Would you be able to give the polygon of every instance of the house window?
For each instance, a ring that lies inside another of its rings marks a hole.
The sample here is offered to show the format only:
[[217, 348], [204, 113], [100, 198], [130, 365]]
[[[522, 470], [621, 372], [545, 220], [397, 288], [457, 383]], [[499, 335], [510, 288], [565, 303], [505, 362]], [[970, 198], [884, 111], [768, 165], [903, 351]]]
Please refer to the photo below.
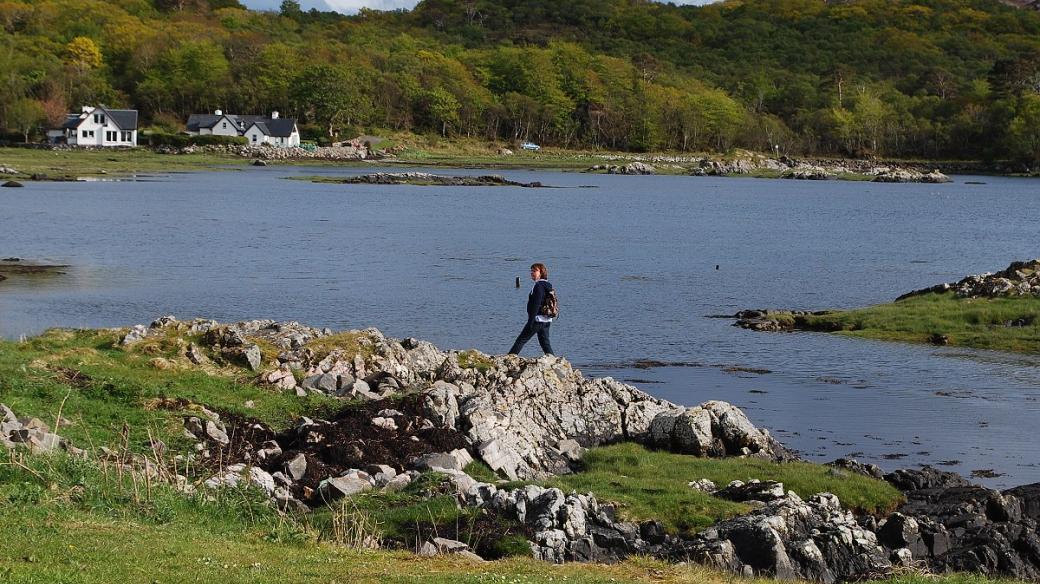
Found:
[[88, 131], [84, 130], [82, 132], [82, 137], [84, 138], [88, 137]]
[[227, 124], [226, 122], [222, 122], [222, 128], [225, 129], [227, 128]]
[[252, 142], [254, 142], [254, 144], [257, 140], [257, 135], [255, 134], [253, 135], [252, 136]]
[[132, 142], [132, 131], [123, 131], [122, 134], [122, 141], [125, 142]]
[[94, 120], [95, 124], [101, 125], [105, 125], [106, 123], [105, 117], [104, 114], [99, 114], [95, 113], [94, 116]]
[[117, 140], [117, 132], [115, 131], [106, 131], [106, 141], [111, 142], [113, 142]]

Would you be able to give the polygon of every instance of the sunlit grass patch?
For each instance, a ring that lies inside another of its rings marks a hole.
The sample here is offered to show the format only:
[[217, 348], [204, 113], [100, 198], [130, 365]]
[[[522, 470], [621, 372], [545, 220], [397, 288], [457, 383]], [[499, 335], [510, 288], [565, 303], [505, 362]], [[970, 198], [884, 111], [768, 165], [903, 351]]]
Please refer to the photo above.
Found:
[[621, 515], [631, 520], [659, 519], [672, 529], [682, 532], [698, 531], [719, 520], [748, 512], [751, 507], [708, 495], [688, 486], [689, 482], [706, 478], [723, 487], [733, 480], [776, 480], [805, 499], [820, 491], [836, 494], [844, 506], [864, 512], [881, 513], [893, 510], [902, 497], [898, 490], [884, 482], [806, 462], [777, 463], [753, 458], [704, 458], [650, 450], [633, 442], [590, 449], [583, 459], [581, 472], [556, 478], [546, 484], [568, 491], [593, 492], [600, 500], [619, 503]]

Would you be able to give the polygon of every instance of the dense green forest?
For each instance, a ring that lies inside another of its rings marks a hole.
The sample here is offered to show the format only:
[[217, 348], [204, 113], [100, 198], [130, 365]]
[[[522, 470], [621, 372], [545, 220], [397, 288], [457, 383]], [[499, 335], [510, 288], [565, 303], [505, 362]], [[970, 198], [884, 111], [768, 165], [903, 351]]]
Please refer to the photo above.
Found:
[[282, 112], [299, 118], [305, 137], [347, 136], [374, 131], [405, 131], [506, 141], [527, 140], [564, 147], [645, 150], [725, 150], [735, 147], [800, 154], [1017, 160], [1027, 164], [1040, 164], [1040, 12], [1013, 8], [995, 0], [734, 0], [701, 7], [663, 4], [640, 0], [426, 0], [408, 12], [363, 11], [355, 16], [301, 10], [297, 1], [285, 0], [279, 12], [248, 11], [235, 0], [0, 0], [0, 128], [29, 139], [81, 105], [99, 103], [140, 109], [144, 123], [171, 131], [181, 128], [188, 115], [220, 109], [236, 113]]

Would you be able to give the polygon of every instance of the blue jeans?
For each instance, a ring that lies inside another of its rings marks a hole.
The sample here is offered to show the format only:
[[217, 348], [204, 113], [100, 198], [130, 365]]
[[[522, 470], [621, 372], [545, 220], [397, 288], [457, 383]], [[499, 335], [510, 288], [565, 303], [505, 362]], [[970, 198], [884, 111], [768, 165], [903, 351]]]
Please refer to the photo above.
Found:
[[539, 343], [545, 354], [550, 355], [554, 354], [550, 343], [549, 332], [551, 322], [544, 322], [530, 321], [525, 326], [517, 338], [509, 352], [511, 354], [517, 354], [521, 351], [523, 347], [533, 336], [537, 335]]

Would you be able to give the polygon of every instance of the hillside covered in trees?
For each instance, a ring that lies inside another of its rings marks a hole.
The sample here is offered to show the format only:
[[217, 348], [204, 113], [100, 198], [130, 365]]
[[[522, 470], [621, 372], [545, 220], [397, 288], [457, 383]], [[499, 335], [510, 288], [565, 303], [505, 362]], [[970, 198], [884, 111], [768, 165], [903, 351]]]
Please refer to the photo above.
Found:
[[555, 146], [633, 150], [724, 150], [735, 147], [803, 154], [1012, 160], [1040, 164], [1040, 12], [990, 0], [731, 0], [702, 7], [662, 4], [641, 0], [426, 0], [409, 12], [362, 11], [357, 17], [301, 10], [294, 0], [285, 0], [279, 12], [248, 11], [235, 0], [0, 0], [0, 126], [16, 136], [34, 135], [85, 103], [138, 108], [146, 125], [179, 130], [189, 114], [221, 109], [237, 113], [281, 112], [300, 118], [306, 138], [393, 130], [510, 141], [528, 139]]

